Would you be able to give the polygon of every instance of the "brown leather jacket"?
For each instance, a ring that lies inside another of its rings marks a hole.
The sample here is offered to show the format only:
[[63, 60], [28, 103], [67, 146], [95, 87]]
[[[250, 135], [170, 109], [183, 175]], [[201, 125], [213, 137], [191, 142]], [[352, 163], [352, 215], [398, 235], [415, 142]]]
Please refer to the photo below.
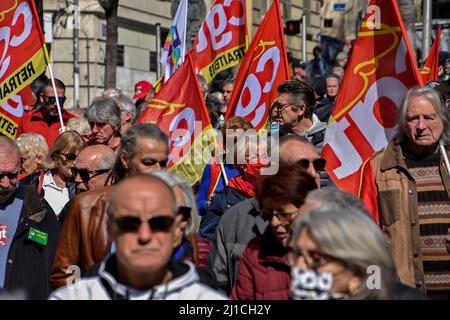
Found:
[[[394, 138], [385, 149], [376, 154], [371, 160], [373, 170], [378, 191], [378, 204], [381, 226], [391, 251], [398, 273], [401, 282], [407, 285], [418, 288], [424, 292], [426, 291], [424, 279], [423, 263], [421, 254], [419, 222], [417, 193], [415, 181], [410, 174], [406, 165], [400, 144]], [[450, 197], [450, 179], [442, 159], [440, 165], [440, 172], [445, 188]], [[450, 150], [446, 152], [450, 156]]]
[[109, 186], [98, 190], [85, 192], [73, 198], [70, 208], [62, 229], [58, 243], [55, 259], [50, 278], [50, 282], [53, 289], [68, 285], [67, 281], [73, 273], [73, 269], [67, 272], [67, 268], [72, 265], [81, 267], [81, 275], [94, 265], [102, 261], [110, 251], [111, 245], [111, 241], [108, 230], [108, 218], [106, 210], [108, 197], [111, 186]]

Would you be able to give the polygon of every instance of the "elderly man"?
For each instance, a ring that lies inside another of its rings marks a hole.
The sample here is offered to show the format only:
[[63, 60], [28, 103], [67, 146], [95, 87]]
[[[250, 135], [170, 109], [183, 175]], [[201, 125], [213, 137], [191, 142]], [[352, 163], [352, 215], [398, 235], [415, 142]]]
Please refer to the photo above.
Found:
[[160, 300], [181, 300], [226, 299], [225, 297], [199, 282], [199, 277], [193, 264], [189, 261], [179, 262], [170, 262], [173, 251], [179, 242], [179, 232], [182, 215], [178, 215], [178, 210], [172, 189], [162, 180], [154, 176], [145, 176], [141, 175], [125, 179], [114, 187], [109, 197], [108, 211], [109, 219], [109, 230], [117, 248], [115, 253], [102, 262], [98, 272], [98, 276], [84, 279], [78, 282], [76, 286], [59, 289], [51, 295], [50, 299], [89, 300], [147, 300], [151, 299]]
[[[50, 280], [53, 288], [64, 286], [72, 279], [71, 275], [74, 270], [69, 266], [78, 266], [83, 273], [103, 259], [111, 250], [111, 241], [107, 229], [108, 217], [106, 213], [108, 195], [111, 187], [107, 187], [93, 191], [84, 192], [73, 199], [65, 222], [62, 231], [58, 246]], [[123, 136], [118, 156], [116, 160], [113, 176], [114, 181], [125, 179], [125, 177], [140, 174], [147, 174], [164, 169], [167, 162], [169, 148], [167, 135], [157, 126], [153, 124], [137, 124], [129, 129]]]
[[315, 91], [308, 85], [295, 79], [283, 82], [278, 88], [278, 98], [275, 106], [281, 120], [280, 134], [294, 133], [306, 137], [315, 147], [319, 154], [322, 149], [324, 139], [325, 131], [327, 124], [320, 121], [318, 117], [313, 112], [316, 101]]
[[94, 100], [86, 111], [85, 116], [89, 123], [92, 131], [90, 144], [102, 144], [109, 147], [115, 151], [119, 149], [120, 143], [121, 112], [116, 102], [111, 98], [96, 98]]
[[126, 95], [119, 89], [109, 89], [103, 92], [103, 98], [112, 98], [116, 102], [120, 109], [121, 113], [121, 122], [120, 131], [123, 135], [131, 126], [136, 118], [136, 107], [131, 98]]
[[[432, 298], [450, 298], [450, 249], [448, 241], [450, 221], [450, 180], [448, 168], [444, 165], [444, 153], [450, 158], [450, 118], [438, 94], [431, 88], [424, 87], [409, 90], [399, 110], [399, 131], [387, 147], [372, 158], [371, 163], [378, 191], [378, 208], [380, 222], [389, 243], [401, 282], [420, 289]], [[445, 153], [440, 152], [439, 147], [440, 141], [445, 149]]]
[[0, 136], [0, 289], [9, 293], [24, 294], [24, 298], [31, 299], [44, 299], [50, 294], [48, 279], [50, 272], [50, 267], [53, 261], [57, 242], [59, 235], [59, 226], [56, 216], [46, 201], [41, 198], [34, 186], [18, 187], [18, 178], [20, 167], [20, 156], [18, 147], [14, 141], [4, 136]]
[[[206, 265], [208, 269], [212, 271], [215, 276], [217, 283], [217, 288], [229, 295], [238, 274], [240, 258], [247, 244], [255, 237], [263, 234], [266, 228], [267, 224], [260, 216], [258, 211], [259, 207], [255, 199], [251, 198], [236, 205], [227, 210], [223, 216], [216, 230]], [[320, 175], [318, 171], [323, 169], [325, 162], [320, 157], [312, 144], [306, 138], [295, 135], [289, 135], [281, 138], [279, 152], [280, 160], [289, 163], [297, 162], [305, 168], [315, 179], [318, 186], [320, 185]]]
[[335, 103], [336, 98], [338, 94], [340, 85], [340, 81], [339, 76], [334, 74], [331, 74], [326, 77], [326, 95], [324, 99], [320, 101], [320, 103], [315, 107], [314, 112], [318, 117], [320, 121], [324, 122], [328, 122]]
[[[39, 101], [43, 107], [27, 113], [21, 118], [16, 135], [18, 137], [23, 133], [37, 133], [44, 136], [50, 151], [54, 142], [61, 132], [61, 126], [56, 101], [58, 98], [61, 109], [63, 107], [66, 99], [65, 94], [65, 86], [63, 82], [55, 78], [55, 82], [57, 97], [55, 95], [51, 80], [49, 79], [45, 81], [45, 82], [39, 97]], [[64, 125], [66, 125], [69, 119], [75, 116], [63, 109], [61, 110]]]

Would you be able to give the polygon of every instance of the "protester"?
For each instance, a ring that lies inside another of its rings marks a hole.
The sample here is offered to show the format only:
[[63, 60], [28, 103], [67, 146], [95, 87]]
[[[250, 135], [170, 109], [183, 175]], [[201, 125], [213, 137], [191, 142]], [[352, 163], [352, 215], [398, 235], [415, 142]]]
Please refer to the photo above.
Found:
[[227, 105], [225, 101], [223, 93], [217, 91], [208, 95], [205, 101], [206, 106], [208, 110], [213, 128], [219, 129], [223, 126], [224, 122], [224, 117], [227, 109]]
[[[226, 210], [217, 227], [211, 246], [206, 265], [206, 268], [212, 271], [216, 280], [216, 285], [218, 289], [229, 296], [238, 274], [240, 259], [245, 248], [251, 239], [264, 234], [267, 224], [261, 217], [259, 213], [259, 205], [254, 198], [250, 198]], [[320, 172], [315, 170], [323, 169], [324, 162], [320, 157], [312, 144], [305, 138], [295, 135], [290, 135], [280, 138], [279, 157], [281, 162], [300, 165], [305, 170], [314, 178], [317, 188], [320, 184]]]
[[220, 294], [200, 283], [194, 265], [190, 262], [172, 262], [171, 258], [173, 251], [179, 240], [178, 234], [180, 228], [181, 216], [177, 214], [176, 199], [170, 187], [159, 178], [150, 176], [137, 176], [126, 179], [118, 184], [111, 193], [108, 203], [109, 226], [110, 234], [116, 245], [116, 252], [105, 259], [101, 264], [98, 272], [98, 276], [81, 280], [76, 286], [59, 289], [51, 295], [49, 299], [91, 300], [182, 300], [225, 299]]
[[296, 79], [303, 82], [308, 82], [307, 79], [306, 64], [305, 62], [301, 60], [295, 59], [292, 64], [292, 75], [291, 79]]
[[339, 52], [336, 56], [336, 66], [342, 67], [345, 70], [346, 67], [348, 62], [348, 55], [344, 52]]
[[84, 141], [88, 144], [90, 142], [92, 133], [91, 130], [89, 123], [86, 118], [82, 117], [74, 117], [76, 118], [71, 118], [67, 123], [66, 130], [71, 131], [75, 131], [82, 136]]
[[150, 82], [144, 80], [135, 84], [135, 91], [134, 95], [132, 99], [136, 99], [135, 105], [137, 109], [142, 103], [146, 104], [150, 103], [153, 98], [155, 94], [155, 90], [153, 86]]
[[86, 111], [85, 116], [89, 123], [92, 131], [91, 140], [90, 144], [102, 144], [106, 145], [115, 151], [119, 149], [121, 136], [120, 132], [121, 118], [121, 114], [120, 109], [116, 103], [112, 98], [96, 98]]
[[285, 133], [294, 133], [305, 137], [314, 144], [318, 152], [321, 152], [327, 124], [320, 121], [316, 115], [313, 112], [316, 100], [314, 90], [309, 86], [297, 80], [287, 80], [278, 87], [278, 99], [276, 103], [278, 111], [282, 119], [283, 126], [280, 130]]
[[324, 99], [314, 108], [314, 112], [318, 117], [320, 121], [324, 122], [328, 122], [335, 103], [336, 98], [339, 91], [340, 81], [338, 76], [333, 74], [329, 74], [326, 79], [326, 95]]
[[59, 235], [59, 225], [55, 215], [51, 208], [37, 192], [35, 186], [18, 186], [18, 176], [20, 168], [20, 158], [19, 149], [15, 142], [8, 137], [0, 136], [0, 217], [1, 235], [0, 242], [1, 246], [0, 255], [0, 289], [6, 293], [24, 295], [28, 299], [45, 299], [50, 293], [48, 280]]
[[[57, 288], [66, 285], [73, 272], [68, 266], [79, 266], [82, 275], [99, 262], [111, 251], [111, 240], [107, 231], [108, 217], [106, 213], [107, 201], [111, 187], [106, 187], [100, 189], [81, 193], [73, 199], [63, 226], [60, 237], [50, 280], [52, 287]], [[140, 174], [149, 174], [164, 169], [167, 162], [168, 152], [168, 137], [156, 124], [141, 124], [133, 125], [122, 137], [122, 141], [113, 171], [111, 183], [117, 182], [128, 176]]]
[[49, 152], [47, 144], [43, 136], [38, 134], [32, 133], [27, 133], [21, 135], [16, 141], [20, 151], [21, 160], [20, 164], [21, 170], [21, 175], [19, 175], [19, 180], [23, 178], [28, 175], [35, 173], [36, 171], [40, 171], [44, 170], [45, 166], [45, 162]]
[[[344, 206], [335, 205], [329, 206], [323, 205], [302, 214], [293, 226], [293, 244], [294, 258], [292, 264], [292, 281], [291, 290], [293, 299], [310, 299], [314, 300], [343, 299], [366, 300], [427, 299], [418, 291], [398, 283], [395, 266], [382, 232], [370, 216], [365, 211], [349, 206], [347, 199], [340, 199]], [[371, 280], [375, 271], [379, 276], [376, 282]]]
[[131, 98], [126, 95], [119, 89], [110, 89], [103, 92], [103, 98], [110, 98], [114, 100], [118, 106], [120, 110], [121, 114], [121, 120], [120, 131], [123, 135], [131, 126], [136, 118], [136, 107]]
[[[234, 78], [227, 78], [223, 83], [221, 90], [224, 96], [225, 104], [228, 106], [233, 91], [234, 85], [236, 79]], [[226, 110], [225, 111], [226, 113]]]
[[290, 296], [290, 287], [291, 281], [288, 257], [290, 240], [290, 226], [298, 214], [308, 192], [318, 187], [313, 178], [297, 164], [288, 165], [281, 165], [277, 174], [263, 177], [255, 184], [255, 193], [259, 206], [259, 211], [264, 220], [268, 221], [269, 225], [263, 235], [251, 240], [245, 249], [240, 260], [239, 273], [231, 295], [231, 300], [287, 300]]
[[332, 69], [331, 73], [337, 75], [339, 78], [340, 83], [343, 79], [345, 74], [345, 69], [343, 67], [339, 66], [334, 66]]
[[42, 105], [41, 109], [34, 110], [27, 113], [22, 117], [18, 125], [16, 136], [18, 137], [24, 133], [37, 133], [42, 135], [45, 139], [49, 148], [51, 149], [54, 142], [61, 132], [61, 125], [58, 111], [56, 101], [58, 98], [61, 109], [63, 122], [65, 126], [68, 120], [75, 116], [62, 109], [66, 100], [65, 93], [65, 86], [63, 82], [57, 79], [54, 79], [58, 97], [55, 98], [54, 88], [53, 88], [51, 79], [47, 79], [44, 83], [41, 93], [39, 95], [39, 99]]
[[[225, 123], [220, 132], [220, 136], [221, 140], [218, 141], [218, 146], [220, 154], [224, 163], [225, 176], [221, 169], [216, 175], [214, 171], [220, 169], [219, 164], [216, 164], [214, 168], [210, 163], [207, 164], [203, 172], [196, 198], [196, 202], [200, 216], [205, 216], [214, 193], [223, 190], [227, 183], [225, 182], [239, 175], [239, 171], [232, 163], [228, 163], [226, 155], [233, 151], [233, 145], [227, 145], [227, 137], [235, 144], [237, 140], [238, 131], [242, 129], [242, 133], [250, 129], [254, 129], [251, 123], [241, 117], [230, 117]], [[211, 188], [214, 188], [210, 196], [208, 197]]]
[[431, 297], [448, 299], [450, 291], [450, 269], [448, 268], [450, 261], [449, 239], [450, 233], [450, 186], [449, 171], [444, 164], [443, 155], [439, 150], [439, 143], [443, 144], [446, 154], [450, 158], [450, 117], [435, 89], [425, 87], [408, 90], [398, 114], [399, 128], [398, 134], [393, 138], [385, 149], [375, 155], [371, 160], [371, 164], [378, 192], [378, 206], [380, 222], [393, 256], [401, 282], [420, 289]]
[[328, 68], [326, 63], [324, 59], [321, 57], [322, 53], [322, 48], [319, 46], [315, 46], [313, 49], [313, 54], [314, 58], [307, 63], [306, 68], [307, 78], [310, 79], [314, 78], [316, 76], [325, 76], [328, 72]]
[[194, 262], [197, 267], [199, 265], [197, 244], [195, 238], [200, 222], [200, 217], [195, 202], [194, 194], [191, 187], [187, 183], [187, 182], [174, 173], [171, 173], [167, 171], [159, 171], [152, 174], [165, 182], [172, 190], [175, 196], [179, 214], [183, 215], [183, 219], [180, 223], [180, 229], [181, 233], [180, 240], [174, 251], [173, 260], [180, 261], [187, 259]]
[[58, 216], [67, 202], [75, 196], [75, 185], [72, 174], [71, 168], [79, 153], [82, 149], [86, 147], [86, 144], [80, 135], [74, 131], [66, 131], [56, 139], [52, 149], [51, 149], [46, 162], [46, 169], [43, 179], [38, 182], [42, 185], [42, 189], [44, 194], [44, 198], [49, 204], [57, 216]]
[[436, 81], [430, 81], [425, 84], [425, 86], [432, 88], [437, 91], [440, 97], [448, 111], [450, 112], [450, 89], [445, 83]]

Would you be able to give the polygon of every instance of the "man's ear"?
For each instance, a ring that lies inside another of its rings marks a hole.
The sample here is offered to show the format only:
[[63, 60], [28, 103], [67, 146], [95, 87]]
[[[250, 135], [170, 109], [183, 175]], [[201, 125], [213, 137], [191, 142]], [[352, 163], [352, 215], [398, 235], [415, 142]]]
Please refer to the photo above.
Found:
[[306, 106], [307, 105], [303, 104], [302, 105], [298, 107], [298, 115], [300, 116], [304, 116], [306, 110]]
[[126, 113], [124, 116], [125, 123], [126, 122], [131, 122], [132, 116], [130, 113]]
[[183, 237], [185, 228], [186, 228], [187, 223], [184, 221], [183, 220], [183, 215], [181, 214], [177, 214], [175, 218], [174, 235], [173, 247], [174, 249], [178, 247], [182, 242]]
[[122, 164], [122, 165], [127, 171], [129, 168], [127, 157], [127, 152], [125, 151], [123, 151], [120, 156], [120, 160]]

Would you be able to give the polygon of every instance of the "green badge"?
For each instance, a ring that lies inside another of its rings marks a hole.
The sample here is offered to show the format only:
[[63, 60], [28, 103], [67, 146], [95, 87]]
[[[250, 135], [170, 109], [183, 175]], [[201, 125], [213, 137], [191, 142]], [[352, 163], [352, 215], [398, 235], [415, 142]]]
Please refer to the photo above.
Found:
[[48, 234], [37, 229], [31, 227], [29, 230], [28, 237], [30, 240], [34, 241], [43, 245], [46, 245], [48, 240]]

